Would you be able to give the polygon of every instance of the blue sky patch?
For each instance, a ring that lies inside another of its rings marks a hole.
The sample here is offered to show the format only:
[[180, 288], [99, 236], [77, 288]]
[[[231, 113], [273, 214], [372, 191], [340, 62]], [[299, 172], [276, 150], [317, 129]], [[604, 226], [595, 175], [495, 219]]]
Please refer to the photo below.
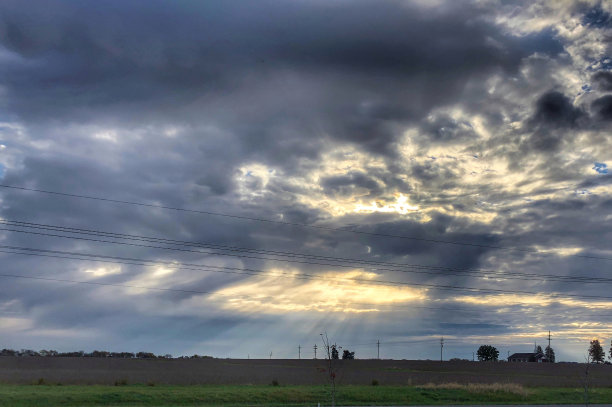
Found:
[[594, 165], [593, 170], [600, 174], [606, 174], [608, 173], [607, 164], [603, 163], [599, 163], [597, 161]]
[[612, 16], [607, 12], [600, 7], [602, 6], [596, 6], [587, 11], [583, 16], [582, 25], [589, 27], [598, 28], [604, 28], [609, 27], [612, 22]]
[[604, 56], [596, 60], [590, 60], [587, 70], [592, 71], [607, 70], [612, 69], [612, 59], [608, 56]]

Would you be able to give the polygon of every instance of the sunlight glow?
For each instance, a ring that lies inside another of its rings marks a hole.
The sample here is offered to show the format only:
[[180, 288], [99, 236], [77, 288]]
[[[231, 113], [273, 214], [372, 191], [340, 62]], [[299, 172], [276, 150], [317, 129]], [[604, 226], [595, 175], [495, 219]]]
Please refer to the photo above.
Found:
[[119, 265], [106, 265], [108, 266], [103, 266], [95, 268], [90, 268], [82, 270], [84, 272], [92, 275], [95, 277], [101, 277], [114, 274], [120, 274], [122, 271], [122, 267]]
[[[255, 276], [220, 290], [209, 297], [212, 301], [217, 301], [221, 307], [241, 312], [247, 312], [284, 313], [302, 311], [359, 313], [380, 311], [377, 306], [421, 301], [427, 299], [427, 290], [408, 287], [399, 287], [379, 286], [367, 284], [368, 280], [375, 280], [379, 275], [375, 273], [354, 270], [349, 272], [328, 272], [320, 275], [333, 281], [325, 281], [316, 279], [306, 280], [299, 279], [297, 272], [291, 272], [295, 278], [284, 278], [280, 279], [275, 276]], [[288, 273], [277, 269], [272, 271], [283, 272], [285, 277]], [[355, 281], [347, 279], [360, 279], [367, 282]]]
[[591, 300], [587, 301], [568, 297], [554, 297], [544, 294], [531, 294], [527, 295], [517, 294], [496, 294], [496, 295], [460, 296], [452, 298], [455, 302], [479, 305], [499, 306], [522, 305], [526, 305], [540, 306], [544, 307], [553, 304], [558, 304], [573, 307], [578, 307], [588, 309], [608, 309], [612, 307], [612, 301], [595, 301]]

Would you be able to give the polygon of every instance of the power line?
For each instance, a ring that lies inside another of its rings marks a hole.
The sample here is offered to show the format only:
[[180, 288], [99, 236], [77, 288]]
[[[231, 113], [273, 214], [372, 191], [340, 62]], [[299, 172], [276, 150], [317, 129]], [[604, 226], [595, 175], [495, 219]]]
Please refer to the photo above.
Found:
[[[397, 263], [360, 259], [331, 256], [316, 255], [294, 252], [248, 248], [199, 242], [176, 240], [159, 237], [127, 234], [112, 232], [55, 225], [35, 223], [4, 219], [0, 219], [0, 224], [24, 228], [48, 230], [74, 234], [81, 234], [114, 238], [132, 241], [140, 241], [192, 247], [212, 248], [218, 250], [241, 252], [245, 251], [247, 252], [261, 254], [271, 254], [276, 256], [289, 257], [297, 257], [311, 259], [321, 259], [330, 261], [358, 263], [362, 263], [372, 265], [391, 267], [404, 267], [469, 272], [479, 272], [493, 274], [507, 275], [507, 272], [492, 270], [469, 268], [460, 269], [449, 267], [414, 264]], [[0, 229], [1, 230], [23, 233], [35, 233], [22, 230], [8, 229]], [[77, 238], [61, 235], [49, 234], [45, 236], [69, 238]], [[101, 241], [108, 243], [113, 243], [113, 241]], [[264, 257], [263, 259], [271, 260], [271, 258]], [[518, 275], [531, 275], [521, 273]], [[171, 250], [171, 248], [163, 247], [166, 249]], [[535, 276], [542, 276], [538, 274]]]
[[[260, 300], [265, 299], [260, 296], [256, 297], [245, 295], [224, 294], [212, 291], [187, 289], [181, 289], [162, 287], [154, 287], [129, 284], [107, 283], [96, 281], [87, 281], [34, 276], [28, 276], [12, 274], [0, 274], [0, 277], [34, 280], [49, 282], [58, 282], [78, 284], [98, 286], [103, 286], [149, 290], [167, 292], [177, 292], [191, 294], [214, 294], [222, 297], [241, 298], [249, 300]], [[410, 344], [430, 342], [432, 340], [420, 340], [418, 341], [405, 341], [379, 342], [379, 344], [384, 344], [389, 346]], [[351, 302], [346, 304], [362, 305], [377, 306], [379, 305], [354, 302]], [[355, 344], [346, 346], [371, 346], [372, 342], [367, 344]], [[428, 307], [410, 306], [410, 308], [428, 308], [433, 309], [433, 307]], [[460, 309], [454, 309], [446, 307], [442, 309], [448, 310], [463, 311]], [[590, 316], [582, 314], [573, 314], [578, 317]], [[601, 317], [606, 315], [591, 314], [594, 316]], [[401, 308], [395, 306], [391, 308]]]
[[[328, 226], [316, 225], [261, 218], [210, 211], [183, 208], [163, 205], [107, 198], [102, 197], [69, 193], [17, 186], [4, 184], [0, 184], [1, 188], [33, 192], [65, 197], [100, 201], [112, 203], [169, 210], [181, 212], [193, 213], [237, 219], [289, 226], [315, 229], [329, 231], [349, 233], [378, 237], [395, 238], [427, 242], [432, 243], [475, 247], [531, 253], [535, 253], [541, 255], [551, 255], [551, 253], [542, 252], [536, 249], [509, 247], [466, 242], [424, 238], [404, 235], [390, 234], [378, 232], [372, 232]], [[612, 260], [612, 258], [598, 256], [573, 254], [574, 257], [603, 260]]]
[[[399, 285], [412, 285], [411, 283], [349, 278], [330, 278], [322, 276], [308, 274], [284, 273], [268, 273], [262, 270], [208, 265], [200, 265], [171, 262], [153, 261], [137, 259], [69, 252], [54, 251], [41, 249], [23, 248], [8, 246], [10, 248], [14, 248], [18, 250], [26, 250], [38, 252], [48, 252], [57, 254], [23, 253], [15, 251], [0, 250], [1, 253], [68, 259], [91, 261], [116, 264], [122, 264], [142, 266], [165, 265], [182, 270], [187, 270], [206, 271], [230, 274], [249, 275], [265, 275], [274, 277], [307, 280], [316, 279], [340, 284], [347, 281], [351, 281], [375, 285], [391, 286], [396, 287]], [[381, 304], [350, 302], [351, 305], [362, 305], [380, 308], [389, 308], [394, 310], [403, 309], [409, 310], [416, 309], [438, 310], [443, 311], [483, 313], [483, 310], [470, 310], [462, 308], [452, 307], [437, 307], [410, 305], [411, 306], [393, 306]], [[572, 315], [579, 317], [586, 317], [590, 316], [605, 317], [612, 316], [612, 314], [581, 314], [573, 312]], [[493, 314], [516, 314], [525, 315], [525, 311], [498, 311]], [[68, 254], [66, 256], [61, 256], [56, 253]], [[74, 257], [79, 255], [84, 257]]]
[[391, 265], [404, 266], [400, 264], [369, 260], [307, 254], [294, 252], [259, 249], [232, 246], [209, 243], [198, 242], [177, 240], [157, 237], [116, 233], [97, 230], [62, 226], [27, 222], [3, 219], [0, 219], [0, 224], [28, 228], [57, 231], [68, 233], [91, 235], [133, 240], [168, 244], [192, 247], [198, 247], [211, 248], [221, 250], [258, 253], [263, 254], [269, 254], [287, 257], [293, 257], [323, 259], [334, 261], [340, 261], [363, 262], [369, 264], [380, 265]]
[[153, 261], [144, 259], [130, 258], [61, 251], [30, 248], [0, 245], [0, 248], [28, 251], [24, 253], [18, 251], [0, 250], [1, 253], [68, 259], [101, 262], [106, 263], [145, 266], [163, 265], [182, 270], [192, 270], [244, 275], [263, 275], [277, 277], [283, 277], [287, 276], [293, 279], [306, 279], [304, 280], [316, 279], [335, 282], [342, 282], [351, 281], [375, 285], [399, 286], [404, 285], [410, 285], [410, 283], [379, 280], [363, 279], [351, 278], [347, 277], [335, 278], [326, 277], [313, 274], [286, 272], [267, 272], [263, 270], [222, 266], [208, 265], [202, 265], [187, 263], [181, 263], [166, 261]]
[[[177, 269], [190, 269], [189, 267], [181, 266], [176, 266], [176, 263], [168, 262], [155, 262], [142, 259], [118, 258], [119, 257], [60, 251], [0, 245], [0, 248], [28, 251], [27, 253], [9, 252], [13, 254], [63, 258], [71, 259], [123, 264], [141, 265], [170, 264]], [[414, 286], [455, 291], [477, 292], [503, 294], [516, 294], [541, 295], [552, 298], [565, 297], [575, 298], [606, 299], [612, 300], [610, 296], [587, 295], [581, 294], [542, 293], [538, 292], [518, 290], [506, 290], [487, 288], [465, 287], [450, 285], [442, 285], [407, 282], [402, 282], [380, 281], [381, 285], [387, 284], [405, 286]], [[321, 277], [314, 275], [306, 275], [302, 273], [289, 273], [290, 277], [285, 277], [282, 275], [273, 275], [281, 278], [303, 278], [308, 279]], [[202, 269], [211, 266], [192, 265], [197, 266], [195, 270], [217, 272], [226, 272], [234, 274], [252, 274], [252, 272], [238, 272], [214, 270], [208, 270]], [[347, 278], [344, 278], [345, 281], [349, 280], [368, 283], [374, 280]], [[261, 274], [266, 272], [261, 271], [256, 274]], [[73, 256], [84, 256], [79, 258]], [[54, 253], [52, 254], [43, 254], [45, 253]]]
[[[313, 261], [286, 259], [256, 255], [241, 254], [187, 249], [178, 247], [172, 247], [135, 243], [131, 241], [155, 241], [172, 240], [160, 238], [122, 234], [116, 233], [48, 225], [30, 223], [26, 226], [13, 225], [19, 227], [48, 230], [56, 230], [64, 233], [92, 235], [97, 236], [110, 236], [117, 239], [127, 240], [128, 242], [58, 234], [6, 228], [0, 228], [0, 230], [58, 238], [71, 239], [157, 249], [235, 257], [249, 258], [263, 260], [281, 261], [291, 263], [349, 268], [354, 266], [345, 264], [325, 263]], [[470, 276], [480, 278], [488, 278], [492, 277], [507, 280], [524, 280], [593, 283], [612, 283], [612, 278], [597, 278], [586, 276], [565, 276], [550, 274], [520, 273], [478, 269], [459, 269], [447, 267], [392, 263], [377, 262], [377, 264], [388, 265], [393, 268], [376, 268], [377, 271], [385, 271], [422, 274]], [[343, 258], [335, 258], [331, 256], [312, 256], [316, 258], [324, 258], [330, 261], [354, 261], [358, 263], [368, 262], [364, 260]], [[185, 246], [197, 246], [197, 243], [186, 242]], [[309, 258], [309, 254], [298, 254], [304, 258]], [[8, 224], [13, 221], [0, 221], [0, 224]], [[238, 251], [242, 248], [233, 248], [232, 250]]]

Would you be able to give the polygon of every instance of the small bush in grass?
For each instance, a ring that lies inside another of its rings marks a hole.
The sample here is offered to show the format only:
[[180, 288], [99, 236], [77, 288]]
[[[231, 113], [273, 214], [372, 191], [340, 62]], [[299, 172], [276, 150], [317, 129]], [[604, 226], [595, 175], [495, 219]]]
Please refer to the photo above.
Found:
[[126, 386], [127, 384], [127, 380], [125, 379], [119, 379], [121, 380], [116, 380], [114, 384], [116, 386]]
[[371, 383], [372, 386], [377, 386], [379, 385], [379, 381], [375, 379], [373, 379]]
[[152, 381], [148, 381], [150, 382], [147, 382], [147, 386], [153, 387], [156, 386], [156, 383]]
[[275, 379], [273, 379], [271, 385], [274, 386], [279, 386], [279, 382]]
[[36, 383], [38, 385], [44, 385], [45, 383], [45, 382], [44, 378], [39, 378]]

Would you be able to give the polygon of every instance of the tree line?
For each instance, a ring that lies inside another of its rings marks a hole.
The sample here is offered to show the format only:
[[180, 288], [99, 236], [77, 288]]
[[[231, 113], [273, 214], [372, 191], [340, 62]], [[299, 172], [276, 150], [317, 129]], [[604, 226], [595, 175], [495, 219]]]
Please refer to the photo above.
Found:
[[[587, 361], [590, 363], [611, 363], [605, 361], [605, 352], [598, 339], [593, 339], [589, 344]], [[477, 355], [479, 361], [497, 361], [499, 357], [499, 351], [494, 346], [488, 345], [483, 345], [478, 348]], [[554, 363], [556, 358], [554, 350], [549, 346], [543, 351], [540, 345], [536, 347], [535, 355], [540, 354], [546, 357], [547, 362]], [[611, 341], [608, 359], [612, 359], [612, 339]]]
[[[344, 351], [343, 349], [342, 359], [355, 359], [355, 352], [351, 352], [347, 349], [345, 349]], [[339, 359], [339, 353], [337, 345], [333, 344], [335, 345], [331, 345], [331, 358], [334, 359]]]
[[[488, 345], [483, 345], [478, 348], [477, 355], [479, 361], [497, 361], [499, 357], [499, 352], [494, 346]], [[535, 350], [534, 355], [540, 355], [545, 358], [546, 362], [555, 363], [556, 359], [555, 351], [551, 346], [547, 346], [545, 350], [542, 350], [542, 347], [538, 345]]]
[[[173, 359], [172, 355], [168, 354], [162, 355], [157, 355], [151, 352], [139, 352], [135, 353], [129, 352], [114, 352], [95, 350], [91, 352], [78, 351], [68, 352], [59, 352], [55, 350], [43, 350], [37, 351], [29, 349], [14, 350], [12, 349], [2, 349], [0, 352], [0, 356], [29, 357], [79, 357], [102, 358], [140, 359]], [[213, 358], [210, 356], [203, 356], [195, 354], [191, 356], [181, 356], [176, 359], [206, 359]]]

